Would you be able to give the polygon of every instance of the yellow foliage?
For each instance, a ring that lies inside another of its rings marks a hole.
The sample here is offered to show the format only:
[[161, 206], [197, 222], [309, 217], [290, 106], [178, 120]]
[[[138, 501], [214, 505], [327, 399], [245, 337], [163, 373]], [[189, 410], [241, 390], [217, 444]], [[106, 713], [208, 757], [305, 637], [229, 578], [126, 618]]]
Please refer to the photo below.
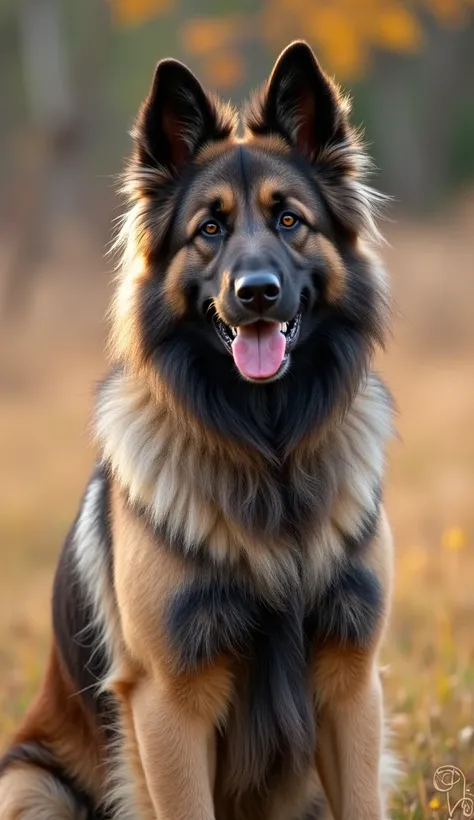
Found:
[[381, 9], [376, 21], [377, 33], [376, 44], [388, 49], [398, 51], [410, 51], [416, 49], [420, 44], [422, 37], [420, 25], [417, 20], [407, 9], [400, 5], [385, 10]]
[[219, 89], [223, 89], [236, 86], [242, 81], [245, 75], [245, 65], [243, 59], [235, 52], [230, 52], [226, 53], [221, 53], [210, 56], [204, 63], [204, 82], [214, 88]]
[[199, 18], [193, 19], [184, 24], [181, 33], [181, 41], [186, 51], [195, 56], [202, 57], [207, 55], [213, 51], [219, 50], [233, 42], [238, 26], [238, 22], [235, 18], [229, 17], [223, 17], [221, 18]]
[[359, 34], [357, 24], [344, 10], [333, 5], [326, 5], [313, 10], [307, 19], [307, 38], [318, 46], [321, 53], [322, 62], [340, 77], [355, 76], [361, 73], [365, 63], [365, 49], [363, 41]]
[[174, 4], [173, 0], [111, 0], [114, 14], [118, 23], [128, 26], [133, 25], [138, 25], [154, 15], [166, 12], [172, 8]]
[[[474, 7], [474, 0], [353, 0], [276, 0], [260, 0], [254, 12], [248, 15], [224, 15], [216, 17], [200, 17], [189, 20], [181, 27], [180, 39], [186, 52], [202, 61], [204, 74], [210, 83], [222, 89], [238, 85], [245, 75], [245, 67], [239, 53], [242, 43], [248, 41], [264, 44], [274, 51], [298, 36], [305, 38], [315, 47], [328, 70], [343, 79], [361, 74], [367, 65], [371, 46], [398, 52], [413, 52], [421, 46], [423, 39], [422, 18], [426, 9], [443, 24], [460, 24], [466, 20], [469, 7]], [[136, 24], [151, 16], [168, 11], [176, 5], [175, 0], [110, 0], [114, 7], [117, 20], [124, 25]]]

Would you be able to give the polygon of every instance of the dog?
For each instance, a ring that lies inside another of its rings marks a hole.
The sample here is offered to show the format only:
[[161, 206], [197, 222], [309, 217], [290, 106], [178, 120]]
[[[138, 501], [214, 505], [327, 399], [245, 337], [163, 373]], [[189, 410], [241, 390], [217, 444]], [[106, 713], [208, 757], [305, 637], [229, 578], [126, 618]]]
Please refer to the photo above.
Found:
[[98, 390], [95, 421], [100, 456], [61, 554], [52, 593], [54, 638], [43, 686], [0, 765], [0, 819], [10, 820], [317, 820], [327, 804], [335, 820], [384, 820], [387, 810], [383, 781], [384, 717], [377, 657], [389, 612], [392, 580], [392, 538], [382, 499], [385, 452], [394, 417], [390, 393], [372, 369], [373, 353], [385, 341], [391, 312], [385, 273], [373, 250], [380, 197], [365, 181], [370, 166], [360, 134], [349, 124], [350, 102], [323, 71], [307, 43], [293, 42], [279, 57], [268, 81], [243, 109], [241, 136], [236, 111], [205, 91], [191, 71], [175, 60], [161, 60], [133, 131], [134, 150], [123, 180], [127, 207], [119, 239], [123, 260], [111, 316], [111, 370]]

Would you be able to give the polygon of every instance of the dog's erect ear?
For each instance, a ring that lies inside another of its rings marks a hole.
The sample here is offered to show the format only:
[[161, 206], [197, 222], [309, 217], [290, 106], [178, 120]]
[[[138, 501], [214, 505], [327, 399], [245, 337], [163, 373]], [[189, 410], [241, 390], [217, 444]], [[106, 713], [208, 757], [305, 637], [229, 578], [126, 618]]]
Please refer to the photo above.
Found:
[[345, 137], [347, 126], [346, 112], [348, 104], [341, 97], [336, 85], [325, 75], [308, 44], [299, 40], [290, 45], [282, 52], [275, 65], [266, 86], [250, 103], [246, 112], [245, 120], [247, 128], [256, 135], [275, 133], [280, 134], [311, 161], [315, 161], [322, 149], [331, 143], [341, 141]]
[[143, 104], [138, 117], [133, 134], [138, 147], [140, 158], [145, 164], [164, 167], [175, 173], [180, 171], [192, 158], [200, 147], [207, 141], [223, 139], [229, 136], [234, 127], [233, 113], [228, 109], [219, 110], [219, 104], [207, 95], [193, 73], [181, 63], [172, 59], [167, 59], [158, 63], [150, 92]]

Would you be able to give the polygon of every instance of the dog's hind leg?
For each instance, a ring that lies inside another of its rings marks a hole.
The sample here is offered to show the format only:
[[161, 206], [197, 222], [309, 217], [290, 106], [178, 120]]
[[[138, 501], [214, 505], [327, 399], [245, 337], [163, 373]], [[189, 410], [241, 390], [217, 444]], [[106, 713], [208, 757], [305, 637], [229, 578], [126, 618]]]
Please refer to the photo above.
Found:
[[101, 732], [70, 683], [59, 661], [57, 651], [53, 648], [42, 691], [25, 716], [23, 723], [6, 754], [0, 758], [0, 820], [100, 820], [99, 806], [105, 796], [104, 784], [106, 769], [101, 751]]
[[0, 779], [0, 820], [93, 820], [94, 816], [87, 804], [82, 801], [81, 796], [73, 791], [68, 784], [62, 782], [53, 774], [44, 769], [25, 763], [15, 763], [8, 767]]

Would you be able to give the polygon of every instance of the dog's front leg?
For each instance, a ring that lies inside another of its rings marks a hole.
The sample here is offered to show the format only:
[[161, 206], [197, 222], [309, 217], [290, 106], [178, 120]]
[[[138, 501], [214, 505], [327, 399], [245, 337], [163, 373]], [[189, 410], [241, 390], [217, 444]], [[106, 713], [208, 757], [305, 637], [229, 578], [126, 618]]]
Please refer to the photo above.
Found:
[[317, 767], [335, 820], [381, 820], [385, 816], [384, 803], [380, 780], [380, 763], [382, 751], [382, 692], [377, 670], [373, 660], [356, 653], [329, 650], [321, 657], [318, 665], [322, 699], [318, 721]]
[[219, 713], [223, 706], [223, 697], [228, 683], [224, 670], [209, 671], [191, 681], [187, 679], [159, 679], [147, 677], [135, 685], [130, 695], [130, 704], [137, 744], [148, 790], [157, 820], [215, 820], [213, 794], [215, 770], [215, 728]]

